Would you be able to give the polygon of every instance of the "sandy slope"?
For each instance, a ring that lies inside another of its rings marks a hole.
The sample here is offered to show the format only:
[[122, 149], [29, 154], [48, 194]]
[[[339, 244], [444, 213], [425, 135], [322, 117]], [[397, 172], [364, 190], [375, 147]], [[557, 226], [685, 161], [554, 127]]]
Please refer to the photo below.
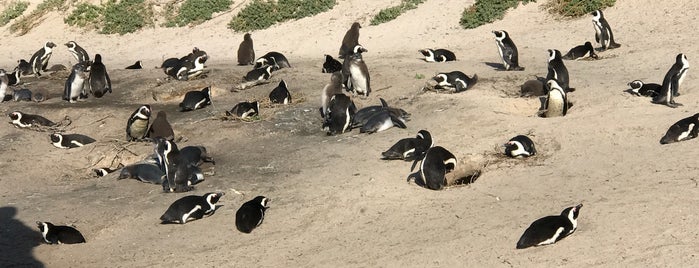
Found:
[[[231, 65], [242, 35], [224, 28], [232, 14], [225, 14], [196, 28], [154, 29], [122, 36], [103, 36], [64, 28], [55, 14], [26, 36], [3, 38], [1, 66], [7, 69], [19, 58], [28, 57], [47, 39], [61, 44], [74, 38], [90, 52], [102, 54], [114, 80], [115, 94], [77, 104], [66, 104], [59, 99], [65, 74], [56, 74], [53, 79], [29, 80], [26, 88], [48, 90], [53, 98], [44, 103], [2, 103], [2, 113], [18, 109], [57, 120], [68, 114], [74, 120], [68, 131], [98, 137], [99, 143], [68, 151], [51, 147], [46, 133], [17, 129], [7, 125], [0, 129], [0, 170], [0, 264], [42, 264], [48, 267], [244, 266], [263, 267], [341, 267], [648, 266], [691, 266], [696, 263], [697, 216], [692, 207], [698, 200], [695, 140], [660, 147], [658, 141], [672, 123], [697, 112], [696, 74], [690, 70], [677, 101], [685, 105], [674, 110], [624, 93], [626, 83], [636, 78], [658, 83], [680, 52], [686, 53], [691, 63], [698, 53], [696, 36], [686, 32], [699, 7], [696, 1], [623, 1], [604, 11], [622, 48], [601, 53], [601, 61], [566, 61], [576, 91], [569, 96], [575, 104], [567, 117], [546, 119], [534, 117], [539, 100], [515, 98], [520, 83], [546, 72], [546, 49], [557, 48], [563, 51], [594, 38], [590, 17], [558, 21], [533, 3], [510, 11], [504, 20], [469, 31], [457, 26], [459, 14], [470, 2], [448, 1], [448, 10], [441, 1], [431, 0], [392, 22], [368, 27], [371, 14], [398, 1], [342, 1], [333, 11], [252, 33], [258, 55], [274, 49], [285, 53], [294, 67], [274, 74], [272, 83], [237, 93], [227, 92], [249, 68]], [[117, 154], [126, 165], [153, 152], [150, 144], [129, 144], [124, 152], [112, 139], [122, 139], [126, 117], [142, 102], [167, 112], [177, 134], [188, 138], [179, 145], [207, 145], [218, 164], [204, 169], [215, 172], [191, 194], [225, 191], [220, 210], [212, 217], [182, 225], [160, 225], [157, 219], [172, 201], [186, 194], [163, 194], [158, 186], [129, 181], [116, 181], [114, 176], [90, 178], [89, 168], [108, 164]], [[354, 20], [362, 23], [360, 42], [370, 49], [365, 58], [370, 68], [374, 93], [367, 99], [355, 99], [359, 106], [374, 105], [381, 97], [413, 114], [407, 129], [393, 129], [370, 136], [354, 132], [329, 138], [321, 132], [317, 112], [319, 93], [329, 77], [320, 73], [322, 54], [335, 54], [345, 31]], [[431, 131], [436, 143], [463, 157], [491, 160], [476, 184], [434, 192], [405, 182], [411, 163], [380, 161], [380, 153], [400, 138], [412, 136], [421, 128]], [[584, 202], [577, 233], [553, 246], [515, 251], [514, 245], [524, 229], [536, 218], [559, 213], [564, 207]], [[119, 69], [140, 58], [150, 67], [160, 64], [162, 58], [184, 54], [195, 45], [211, 55], [209, 78], [185, 82], [157, 83], [165, 77], [160, 70], [149, 68], [136, 72]], [[281, 78], [287, 81], [298, 102], [286, 107], [265, 108], [262, 121], [251, 123], [211, 120], [242, 100], [263, 99]], [[426, 80], [414, 77], [455, 70], [482, 77], [474, 90], [454, 95], [419, 93]], [[248, 236], [234, 230], [235, 209], [258, 194], [273, 199], [264, 224]], [[88, 244], [67, 246], [42, 245], [34, 223], [37, 219], [75, 225], [87, 237]], [[523, 72], [498, 72], [487, 64], [499, 62], [491, 32], [495, 29], [506, 29], [518, 45]], [[496, 147], [514, 135], [530, 133], [541, 155], [527, 161], [496, 158]], [[178, 95], [185, 89], [214, 85], [216, 106], [190, 113], [177, 113]], [[425, 47], [447, 47], [456, 52], [459, 62], [431, 64], [421, 61], [416, 50]], [[53, 54], [52, 63], [70, 64], [74, 59], [62, 46]], [[160, 102], [152, 100], [153, 93], [163, 98]]]

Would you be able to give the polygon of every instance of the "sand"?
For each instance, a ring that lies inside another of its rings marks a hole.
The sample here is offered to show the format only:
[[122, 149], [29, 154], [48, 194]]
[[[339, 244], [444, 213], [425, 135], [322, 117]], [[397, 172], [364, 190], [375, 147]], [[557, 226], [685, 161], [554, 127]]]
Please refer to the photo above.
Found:
[[[373, 27], [368, 24], [372, 14], [399, 1], [343, 1], [326, 13], [252, 32], [257, 56], [273, 50], [284, 53], [294, 67], [274, 73], [271, 83], [238, 92], [229, 91], [251, 67], [235, 65], [235, 52], [243, 36], [224, 27], [236, 11], [217, 15], [215, 19], [195, 27], [146, 29], [135, 34], [105, 36], [65, 26], [59, 13], [49, 14], [43, 23], [23, 37], [15, 37], [3, 26], [0, 67], [12, 70], [17, 59], [27, 59], [48, 39], [58, 44], [50, 63], [70, 66], [76, 61], [62, 44], [74, 39], [92, 55], [100, 52], [114, 82], [114, 94], [73, 104], [59, 100], [67, 73], [60, 72], [43, 79], [27, 78], [23, 87], [48, 91], [50, 99], [42, 103], [0, 103], [3, 114], [17, 110], [59, 120], [68, 115], [73, 121], [64, 131], [92, 136], [99, 142], [78, 149], [62, 150], [50, 145], [48, 133], [19, 129], [7, 124], [0, 129], [0, 266], [91, 267], [420, 267], [664, 266], [685, 267], [697, 264], [698, 215], [692, 209], [699, 200], [695, 140], [660, 146], [659, 141], [671, 124], [698, 111], [697, 77], [691, 69], [675, 101], [685, 105], [674, 109], [625, 93], [627, 82], [636, 79], [659, 83], [679, 52], [687, 55], [691, 65], [698, 52], [699, 37], [692, 33], [699, 1], [621, 1], [604, 11], [621, 48], [599, 53], [600, 61], [566, 61], [575, 91], [569, 96], [574, 105], [566, 117], [537, 118], [538, 99], [517, 98], [520, 83], [546, 74], [547, 49], [567, 50], [595, 38], [590, 16], [561, 20], [542, 10], [541, 3], [526, 4], [508, 12], [503, 20], [468, 31], [458, 25], [459, 14], [474, 1], [428, 1], [393, 21]], [[394, 128], [375, 134], [348, 133], [329, 137], [321, 130], [320, 93], [330, 76], [320, 73], [324, 54], [336, 54], [344, 33], [355, 20], [362, 24], [360, 42], [370, 51], [364, 55], [371, 74], [373, 93], [367, 99], [353, 98], [359, 107], [378, 104], [380, 98], [413, 114], [405, 129]], [[154, 111], [166, 111], [178, 137], [184, 137], [179, 146], [206, 145], [217, 165], [204, 164], [207, 178], [190, 193], [163, 193], [161, 187], [132, 180], [116, 180], [117, 173], [101, 178], [92, 177], [91, 168], [133, 163], [153, 153], [151, 143], [123, 143], [126, 119], [140, 104], [150, 104]], [[411, 162], [380, 160], [380, 153], [402, 138], [414, 136], [420, 129], [430, 130], [436, 144], [477, 166], [484, 166], [481, 177], [471, 185], [432, 191], [407, 182]], [[577, 232], [552, 246], [515, 250], [515, 243], [532, 221], [583, 202]], [[183, 225], [161, 225], [158, 218], [174, 200], [189, 194], [199, 195], [214, 191], [226, 192], [215, 215]], [[295, 102], [289, 106], [264, 105], [260, 122], [219, 121], [222, 114], [242, 100], [263, 100], [282, 78], [287, 81]], [[158, 67], [164, 58], [182, 56], [196, 46], [208, 52], [208, 78], [187, 81], [167, 81]], [[477, 85], [460, 94], [425, 93], [420, 90], [434, 73], [456, 70], [481, 77]], [[264, 223], [250, 234], [243, 234], [234, 229], [235, 213], [241, 204], [259, 194], [272, 198]], [[34, 221], [45, 221], [76, 226], [88, 240], [84, 245], [45, 245]], [[522, 72], [503, 72], [490, 67], [500, 62], [491, 30], [507, 30], [519, 48]], [[535, 142], [540, 155], [526, 160], [502, 158], [499, 145], [519, 134], [528, 134]], [[186, 90], [214, 87], [214, 106], [188, 113], [178, 113], [177, 105]], [[428, 47], [451, 49], [459, 60], [447, 63], [425, 63], [417, 50]], [[137, 71], [122, 69], [140, 59], [147, 68]], [[233, 4], [238, 11], [245, 2]]]

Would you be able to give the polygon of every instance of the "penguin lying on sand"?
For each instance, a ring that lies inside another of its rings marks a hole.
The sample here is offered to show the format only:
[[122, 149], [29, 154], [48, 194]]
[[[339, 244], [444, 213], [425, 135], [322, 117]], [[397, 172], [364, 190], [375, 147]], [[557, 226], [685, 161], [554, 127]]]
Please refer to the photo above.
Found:
[[533, 222], [525, 231], [517, 243], [516, 248], [519, 249], [527, 248], [533, 246], [550, 245], [570, 235], [576, 231], [578, 225], [577, 220], [580, 210], [583, 205], [580, 204], [573, 207], [569, 207], [563, 210], [560, 215], [543, 217]]
[[49, 222], [43, 222], [37, 221], [36, 223], [40, 231], [45, 242], [49, 244], [69, 244], [86, 243], [85, 239], [81, 233], [76, 229], [72, 227], [68, 226], [56, 226]]
[[202, 218], [205, 216], [210, 216], [214, 214], [216, 210], [216, 204], [225, 193], [221, 192], [217, 193], [208, 193], [201, 196], [192, 195], [183, 197], [173, 202], [166, 211], [160, 218], [163, 224], [168, 223], [175, 223], [184, 224], [188, 221]]
[[433, 146], [433, 141], [430, 133], [426, 130], [420, 130], [415, 138], [406, 138], [402, 139], [397, 142], [386, 151], [382, 152], [383, 160], [394, 160], [398, 159], [403, 160], [410, 160], [419, 159], [423, 157], [427, 150]]

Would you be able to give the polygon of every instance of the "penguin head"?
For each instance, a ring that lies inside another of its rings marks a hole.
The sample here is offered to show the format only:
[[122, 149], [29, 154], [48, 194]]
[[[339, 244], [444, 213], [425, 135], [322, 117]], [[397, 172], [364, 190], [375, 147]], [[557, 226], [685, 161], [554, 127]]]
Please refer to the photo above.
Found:
[[59, 133], [54, 133], [50, 135], [50, 140], [51, 138], [52, 143], [61, 143], [63, 138], [63, 136]]
[[688, 60], [685, 54], [681, 53], [676, 56], [676, 63], [685, 66], [689, 66]]
[[250, 33], [246, 33], [244, 36], [244, 40], [251, 40], [251, 35]]
[[6, 76], [6, 71], [4, 69], [0, 69], [0, 76]]
[[150, 118], [151, 114], [151, 110], [149, 105], [143, 105], [139, 107], [132, 117], [138, 118], [143, 120], [147, 120]]
[[360, 54], [361, 56], [361, 53], [368, 52], [368, 50], [361, 45], [359, 44], [357, 45], [353, 48], [353, 54]]
[[109, 174], [109, 173], [106, 169], [102, 168], [97, 168], [99, 169], [93, 169], [93, 173], [94, 171], [95, 173], [98, 177], [103, 177]]
[[11, 118], [10, 119], [14, 121], [19, 120], [22, 118], [22, 113], [18, 111], [14, 111], [16, 112], [13, 112], [7, 115]]
[[627, 85], [633, 90], [636, 92], [645, 84], [640, 80], [636, 80], [629, 82]]
[[284, 89], [287, 89], [288, 91], [287, 82], [286, 84], [285, 80], [282, 79], [279, 84], [278, 87], [280, 87]]
[[577, 206], [569, 207], [565, 209], [561, 212], [561, 216], [568, 218], [571, 222], [575, 222], [575, 221], [578, 217], [581, 207], [582, 209], [583, 204], [578, 204]]
[[166, 112], [161, 110], [157, 113], [156, 118], [162, 119], [163, 120], [167, 120], [167, 116]]
[[69, 48], [67, 49], [71, 50], [75, 49], [76, 45], [77, 45], [76, 42], [72, 41], [69, 42], [64, 44]]
[[47, 235], [46, 234], [50, 228], [54, 226], [54, 225], [49, 222], [46, 222], [36, 221], [37, 226], [41, 233], [45, 235]]
[[502, 31], [492, 31], [492, 32], [495, 36], [496, 40], [501, 41], [508, 37], [508, 33], [504, 30], [500, 30]]
[[331, 83], [334, 84], [338, 84], [342, 83], [342, 73], [339, 71], [338, 71], [331, 74]]
[[433, 50], [431, 49], [421, 49], [423, 50], [418, 50], [423, 56], [428, 57], [432, 57], [433, 55]]
[[431, 79], [433, 80], [437, 82], [437, 83], [441, 85], [443, 83], [447, 83], [447, 74], [443, 73], [440, 73], [436, 75]]
[[592, 15], [594, 20], [598, 21], [602, 16], [603, 18], [603, 14], [601, 10], [594, 10], [596, 11], [592, 11], [591, 14]]
[[45, 43], [45, 47], [49, 48], [53, 48], [57, 46], [52, 42], [49, 41]]
[[211, 98], [211, 93], [210, 86], [208, 86], [201, 90], [202, 94], [203, 92], [207, 98]]
[[420, 130], [417, 135], [416, 138], [421, 139], [427, 141], [431, 144], [430, 147], [432, 147], [433, 143], [433, 141], [430, 133], [426, 130]]
[[225, 193], [223, 192], [211, 192], [213, 193], [208, 193], [204, 195], [204, 197], [207, 203], [212, 207], [214, 206]]
[[268, 59], [264, 57], [261, 57], [255, 61], [255, 66], [254, 64], [253, 69], [262, 68], [260, 67], [265, 66], [269, 65], [269, 63]]
[[548, 49], [549, 57], [548, 62], [550, 62], [554, 60], [560, 60], [561, 58], [561, 53], [559, 50], [555, 49]]
[[94, 63], [101, 63], [102, 61], [101, 55], [100, 54], [96, 54], [94, 58], [93, 64]]
[[261, 205], [261, 207], [266, 208], [264, 209], [269, 208], [269, 207], [268, 203], [272, 200], [263, 196], [258, 196], [253, 199], [255, 202], [256, 203]]
[[361, 27], [360, 23], [358, 22], [354, 22], [351, 27], [351, 28], [356, 29], [360, 29]]

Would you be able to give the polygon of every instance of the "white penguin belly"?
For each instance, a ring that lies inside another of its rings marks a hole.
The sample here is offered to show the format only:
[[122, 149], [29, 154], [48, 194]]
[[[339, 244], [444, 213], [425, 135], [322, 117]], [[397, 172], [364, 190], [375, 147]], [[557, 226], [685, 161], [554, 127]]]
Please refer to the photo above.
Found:
[[351, 83], [355, 92], [359, 94], [365, 94], [367, 91], [368, 86], [366, 77], [363, 75], [359, 67], [359, 66], [352, 64], [350, 68], [351, 79]]
[[389, 119], [382, 122], [382, 123], [376, 131], [376, 132], [380, 132], [388, 129], [394, 126], [394, 123]]
[[695, 124], [693, 123], [689, 125], [687, 131], [680, 133], [680, 134], [677, 139], [677, 141], [682, 141], [688, 138], [691, 133], [691, 132], [694, 128]]
[[85, 78], [79, 74], [76, 74], [75, 78], [71, 84], [70, 93], [70, 98], [71, 100], [78, 97], [83, 90], [84, 82], [85, 82]]
[[547, 110], [545, 114], [546, 117], [550, 117], [563, 116], [564, 105], [564, 101], [563, 97], [560, 93], [556, 92], [551, 92], [548, 97], [549, 99], [547, 100], [548, 104]]

